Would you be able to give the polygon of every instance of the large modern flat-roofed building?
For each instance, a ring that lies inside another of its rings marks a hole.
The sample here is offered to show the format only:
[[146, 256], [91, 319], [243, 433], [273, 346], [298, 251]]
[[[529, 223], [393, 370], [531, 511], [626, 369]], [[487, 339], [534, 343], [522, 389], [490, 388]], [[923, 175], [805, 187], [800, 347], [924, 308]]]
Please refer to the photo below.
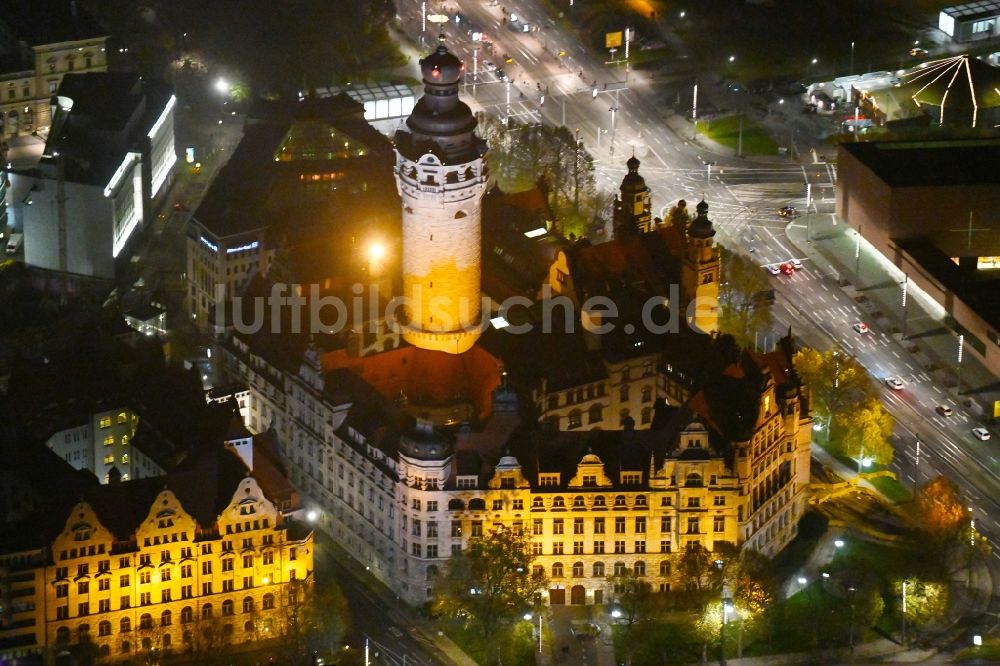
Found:
[[957, 42], [966, 42], [990, 39], [1000, 34], [1000, 0], [974, 0], [974, 1], [946, 7], [940, 11], [938, 25], [939, 29]]
[[12, 227], [24, 233], [25, 263], [37, 267], [102, 278], [114, 278], [116, 263], [143, 222], [149, 219], [153, 201], [166, 190], [176, 160], [173, 119], [175, 99], [171, 92], [148, 85], [135, 73], [66, 74], [54, 98], [55, 116], [43, 154], [35, 165], [9, 168], [8, 202]]
[[1000, 375], [1000, 225], [997, 214], [1000, 209], [1000, 139], [914, 142], [867, 142], [842, 144], [839, 151], [839, 180], [837, 214], [910, 278], [911, 282], [932, 297], [947, 315], [946, 323], [964, 338], [967, 348], [996, 375]]
[[[187, 226], [187, 311], [198, 327], [207, 328], [215, 321], [215, 307], [239, 294], [251, 276], [269, 271], [279, 250], [287, 249], [293, 264], [300, 251], [297, 247], [321, 243], [344, 245], [344, 238], [361, 240], [381, 214], [380, 205], [391, 201], [391, 148], [387, 140], [363, 120], [363, 106], [344, 95], [325, 99], [310, 98], [290, 103], [265, 103], [252, 110], [239, 145], [220, 172]], [[340, 226], [348, 220], [357, 221], [350, 232]]]
[[50, 100], [58, 89], [64, 75], [70, 72], [102, 72], [107, 70], [106, 47], [107, 33], [85, 13], [76, 0], [6, 0], [0, 15], [0, 140], [6, 142], [15, 136], [45, 131], [51, 123]]

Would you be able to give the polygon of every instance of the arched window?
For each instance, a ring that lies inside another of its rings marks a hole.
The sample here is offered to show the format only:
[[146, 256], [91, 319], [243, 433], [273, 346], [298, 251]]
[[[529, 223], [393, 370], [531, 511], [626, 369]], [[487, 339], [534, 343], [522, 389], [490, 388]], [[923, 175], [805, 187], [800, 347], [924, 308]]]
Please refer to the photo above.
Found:
[[268, 593], [263, 596], [262, 601], [262, 608], [265, 610], [269, 610], [274, 608], [274, 594]]
[[559, 578], [563, 577], [564, 573], [563, 564], [558, 562], [552, 565], [552, 574], [551, 574], [553, 578]]
[[222, 630], [222, 634], [227, 640], [231, 637], [233, 633], [233, 629], [234, 629], [232, 624], [228, 623], [223, 625]]
[[181, 623], [187, 624], [193, 621], [193, 609], [189, 606], [185, 606], [181, 612]]
[[544, 504], [543, 499], [537, 496], [532, 499], [532, 509], [544, 509]]
[[172, 615], [170, 610], [164, 610], [161, 615], [161, 620], [160, 624], [164, 627], [172, 625]]
[[578, 409], [574, 409], [569, 413], [568, 418], [568, 429], [574, 429], [582, 427], [582, 412]]
[[672, 566], [669, 560], [662, 560], [659, 566], [660, 576], [666, 577], [671, 575]]
[[251, 613], [254, 608], [254, 602], [252, 597], [248, 596], [243, 599], [242, 603], [243, 613]]
[[234, 605], [232, 599], [226, 599], [222, 604], [222, 614], [225, 616], [229, 616], [234, 614]]
[[202, 606], [201, 611], [201, 619], [208, 619], [212, 617], [213, 608], [211, 603], [207, 603]]
[[170, 648], [172, 641], [171, 634], [167, 633], [162, 636], [161, 642], [162, 648]]
[[644, 407], [641, 411], [641, 424], [650, 424], [652, 419], [652, 409], [649, 407]]
[[120, 633], [129, 633], [131, 630], [131, 623], [129, 617], [122, 617], [120, 621]]
[[139, 625], [140, 630], [150, 630], [153, 626], [152, 618], [149, 613], [145, 613], [141, 615]]
[[553, 500], [553, 508], [565, 508], [565, 504], [563, 496], [556, 496]]
[[573, 508], [585, 508], [585, 500], [583, 496], [577, 495], [579, 496], [574, 497], [573, 504]]
[[[445, 182], [451, 184], [458, 183], [459, 179], [458, 172], [456, 171], [451, 171], [446, 174], [445, 178]], [[460, 210], [455, 216], [456, 218], [461, 217], [465, 217], [465, 214]]]
[[584, 577], [584, 562], [575, 562], [572, 568], [572, 572], [573, 577]]
[[98, 647], [98, 655], [102, 657], [106, 657], [110, 656], [111, 650], [110, 645], [105, 644]]
[[614, 502], [614, 507], [626, 507], [626, 499], [624, 495], [616, 495]]
[[485, 500], [481, 498], [474, 498], [469, 501], [468, 506], [470, 510], [477, 511], [475, 510], [482, 511], [486, 509]]
[[647, 507], [647, 499], [645, 495], [637, 495], [635, 499], [635, 507]]
[[449, 500], [448, 508], [449, 510], [456, 511], [465, 510], [465, 503], [460, 499], [456, 499]]
[[604, 563], [599, 561], [593, 564], [592, 573], [593, 577], [605, 577], [605, 567]]
[[98, 636], [107, 636], [111, 634], [112, 630], [112, 626], [110, 621], [104, 620], [99, 623], [98, 628]]
[[595, 496], [593, 506], [595, 508], [606, 508], [606, 500], [603, 495]]
[[141, 641], [141, 646], [144, 651], [150, 651], [152, 648], [152, 641], [150, 637], [144, 637]]
[[626, 571], [626, 566], [624, 562], [616, 562], [614, 565], [614, 576], [620, 576], [625, 575]]
[[652, 387], [647, 386], [642, 388], [641, 395], [642, 393], [642, 402], [652, 402]]
[[686, 475], [685, 484], [686, 487], [701, 487], [703, 484], [702, 477], [700, 474], [692, 472]]
[[244, 624], [244, 632], [248, 633], [252, 633], [253, 631], [253, 622], [251, 621], [245, 621]]
[[635, 561], [633, 569], [636, 576], [646, 576], [646, 565], [644, 561]]
[[603, 409], [602, 405], [595, 403], [588, 408], [588, 424], [593, 424], [601, 422], [603, 419]]
[[124, 655], [131, 651], [131, 645], [130, 641], [126, 640], [121, 642], [121, 651]]
[[185, 644], [192, 644], [192, 632], [189, 630], [185, 630], [182, 634], [182, 642]]

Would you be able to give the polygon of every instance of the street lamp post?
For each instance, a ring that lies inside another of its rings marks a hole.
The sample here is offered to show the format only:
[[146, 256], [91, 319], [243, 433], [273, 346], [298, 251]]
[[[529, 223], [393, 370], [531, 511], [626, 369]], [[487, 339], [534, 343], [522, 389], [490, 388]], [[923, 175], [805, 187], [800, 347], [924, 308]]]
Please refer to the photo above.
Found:
[[853, 41], [851, 42], [850, 57], [850, 61], [849, 74], [853, 76], [854, 68], [854, 62], [855, 42]]
[[854, 634], [855, 612], [855, 598], [856, 588], [850, 586], [849, 590], [850, 596], [850, 613], [849, 636], [849, 645], [850, 663], [854, 664]]
[[902, 291], [901, 300], [902, 313], [903, 319], [902, 338], [905, 339], [907, 334], [907, 318], [908, 313], [907, 306], [908, 284], [908, 274], [904, 274], [904, 280], [901, 287]]
[[612, 159], [614, 156], [616, 121], [616, 116], [619, 106], [619, 100], [618, 89], [615, 89], [615, 98], [614, 103], [611, 109], [611, 125], [610, 148], [610, 155]]
[[901, 608], [902, 612], [902, 641], [905, 646], [907, 639], [907, 587], [908, 583], [905, 579], [902, 583], [902, 604]]
[[858, 229], [855, 233], [856, 244], [855, 249], [855, 256], [856, 264], [855, 277], [858, 285], [860, 285], [860, 260], [861, 238], [860, 230], [861, 230], [860, 224]]
[[957, 390], [959, 394], [961, 394], [962, 386], [962, 366], [964, 347], [964, 334], [959, 334], [958, 338], [957, 359]]

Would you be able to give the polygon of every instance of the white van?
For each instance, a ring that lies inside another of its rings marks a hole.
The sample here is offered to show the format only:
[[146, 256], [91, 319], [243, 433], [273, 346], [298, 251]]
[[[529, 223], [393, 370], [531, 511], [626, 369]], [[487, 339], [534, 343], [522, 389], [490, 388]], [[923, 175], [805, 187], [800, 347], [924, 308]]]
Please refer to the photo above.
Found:
[[20, 249], [23, 242], [23, 233], [11, 233], [6, 248], [6, 254], [11, 255], [16, 254]]

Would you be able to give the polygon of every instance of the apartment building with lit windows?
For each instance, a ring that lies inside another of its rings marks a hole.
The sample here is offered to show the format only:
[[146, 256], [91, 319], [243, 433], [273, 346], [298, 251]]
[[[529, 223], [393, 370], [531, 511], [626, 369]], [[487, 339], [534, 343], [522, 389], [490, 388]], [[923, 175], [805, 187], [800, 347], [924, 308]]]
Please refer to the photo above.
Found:
[[106, 32], [83, 11], [76, 0], [58, 0], [54, 2], [35, 2], [31, 0], [8, 0], [0, 17], [0, 141], [7, 142], [17, 136], [47, 131], [51, 123], [51, 100], [66, 73], [107, 71]]
[[[61, 516], [49, 516], [55, 536], [48, 542], [0, 555], [3, 572], [22, 589], [14, 612], [23, 614], [19, 621], [0, 625], [0, 661], [35, 654], [50, 662], [55, 655], [87, 640], [102, 660], [119, 661], [173, 653], [201, 653], [219, 646], [277, 637], [284, 631], [291, 610], [313, 578], [313, 531], [283, 515], [264, 489], [268, 485], [251, 474], [237, 456], [222, 450], [165, 477], [97, 486], [83, 492], [80, 500]], [[33, 535], [45, 534], [44, 522]]]

